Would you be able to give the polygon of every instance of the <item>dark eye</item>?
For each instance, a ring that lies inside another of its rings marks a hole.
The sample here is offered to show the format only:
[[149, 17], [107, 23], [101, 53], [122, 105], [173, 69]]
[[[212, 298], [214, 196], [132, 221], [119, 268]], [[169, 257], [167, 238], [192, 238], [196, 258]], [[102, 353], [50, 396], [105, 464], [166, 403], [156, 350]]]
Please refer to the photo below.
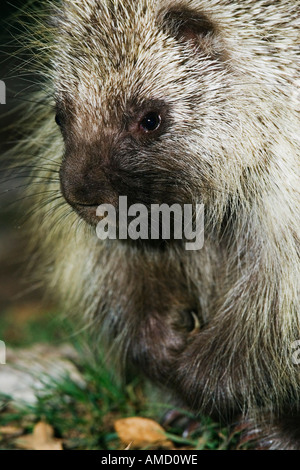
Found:
[[156, 130], [160, 127], [161, 123], [161, 117], [158, 113], [154, 112], [150, 112], [143, 118], [140, 124], [141, 129], [146, 132], [152, 132]]
[[55, 117], [55, 121], [56, 123], [60, 128], [62, 125], [62, 119], [59, 113], [57, 113]]

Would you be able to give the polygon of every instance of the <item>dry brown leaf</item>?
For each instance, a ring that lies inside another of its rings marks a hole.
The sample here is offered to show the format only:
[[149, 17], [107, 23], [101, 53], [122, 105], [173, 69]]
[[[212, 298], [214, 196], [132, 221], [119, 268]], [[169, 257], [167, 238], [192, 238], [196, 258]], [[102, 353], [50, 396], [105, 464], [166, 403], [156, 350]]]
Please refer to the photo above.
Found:
[[144, 447], [150, 444], [158, 445], [161, 447], [173, 448], [173, 445], [171, 441], [167, 440], [164, 429], [159, 424], [153, 420], [139, 417], [133, 417], [131, 418], [126, 418], [115, 421], [114, 426], [117, 433], [121, 441], [126, 445], [132, 444], [135, 447]]
[[34, 427], [33, 434], [19, 438], [15, 442], [18, 447], [29, 450], [63, 450], [62, 444], [62, 440], [54, 438], [54, 431], [52, 427], [46, 423], [40, 422]]

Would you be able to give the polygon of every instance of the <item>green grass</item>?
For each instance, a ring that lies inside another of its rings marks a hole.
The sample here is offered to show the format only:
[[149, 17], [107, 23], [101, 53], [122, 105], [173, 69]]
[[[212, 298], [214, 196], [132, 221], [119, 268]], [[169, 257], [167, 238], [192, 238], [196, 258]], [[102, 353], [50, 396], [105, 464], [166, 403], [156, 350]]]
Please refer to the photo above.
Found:
[[[2, 407], [0, 399], [0, 427], [10, 425], [22, 428], [25, 434], [31, 433], [35, 424], [42, 419], [55, 428], [55, 436], [64, 440], [64, 448], [78, 450], [105, 450], [124, 449], [124, 444], [120, 443], [117, 435], [114, 430], [114, 421], [120, 418], [136, 416], [150, 418], [159, 421], [163, 412], [169, 407], [165, 403], [151, 402], [151, 394], [145, 392], [145, 388], [142, 379], [137, 379], [125, 385], [118, 383], [111, 372], [100, 358], [94, 359], [86, 353], [86, 345], [83, 335], [71, 335], [71, 329], [68, 323], [62, 325], [55, 316], [50, 314], [28, 321], [22, 330], [23, 334], [15, 334], [9, 346], [23, 347], [38, 342], [45, 342], [49, 344], [59, 344], [67, 340], [72, 341], [80, 356], [78, 367], [84, 379], [85, 386], [81, 386], [75, 383], [67, 376], [63, 382], [53, 382], [45, 384], [45, 389], [34, 406], [26, 406], [21, 409], [17, 409], [12, 406], [9, 397], [2, 397]], [[168, 439], [172, 441], [175, 446], [194, 449], [235, 449], [237, 445], [236, 435], [230, 435], [228, 429], [221, 429], [219, 424], [206, 417], [201, 417], [197, 430], [188, 438], [182, 438], [182, 429], [174, 427], [168, 429]], [[8, 338], [12, 320], [9, 315], [4, 315], [0, 330], [0, 338]], [[0, 442], [0, 448], [10, 449], [15, 447], [13, 441], [6, 439]]]

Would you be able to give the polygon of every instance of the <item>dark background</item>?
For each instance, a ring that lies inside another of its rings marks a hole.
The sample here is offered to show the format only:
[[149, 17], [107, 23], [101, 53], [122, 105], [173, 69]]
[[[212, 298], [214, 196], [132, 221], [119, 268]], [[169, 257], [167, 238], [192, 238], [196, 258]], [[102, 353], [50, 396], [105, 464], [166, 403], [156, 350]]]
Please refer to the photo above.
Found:
[[[0, 80], [4, 81], [6, 86], [6, 105], [0, 105], [0, 237], [0, 322], [4, 314], [19, 315], [23, 310], [31, 312], [39, 308], [41, 293], [29, 288], [25, 279], [24, 268], [24, 259], [23, 255], [26, 242], [23, 235], [21, 221], [21, 214], [22, 186], [27, 183], [14, 172], [8, 174], [7, 169], [11, 163], [10, 159], [6, 153], [20, 137], [17, 128], [16, 124], [24, 111], [20, 109], [20, 105], [26, 102], [26, 95], [28, 99], [28, 86], [33, 88], [38, 86], [38, 78], [27, 72], [24, 64], [26, 57], [21, 50], [23, 40], [19, 39], [24, 31], [22, 26], [17, 22], [16, 17], [20, 13], [20, 9], [24, 8], [25, 1], [13, 0], [7, 1], [1, 0], [0, 15]], [[44, 3], [40, 1], [41, 8]], [[22, 165], [22, 159], [20, 155], [20, 162]]]

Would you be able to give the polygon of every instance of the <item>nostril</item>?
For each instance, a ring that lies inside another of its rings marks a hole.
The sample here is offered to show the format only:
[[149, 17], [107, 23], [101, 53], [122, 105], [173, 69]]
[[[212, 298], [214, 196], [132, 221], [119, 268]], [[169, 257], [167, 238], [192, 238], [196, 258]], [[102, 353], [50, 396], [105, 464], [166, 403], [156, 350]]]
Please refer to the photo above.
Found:
[[99, 203], [91, 203], [74, 201], [75, 202], [72, 202], [78, 206], [96, 208], [99, 206]]

